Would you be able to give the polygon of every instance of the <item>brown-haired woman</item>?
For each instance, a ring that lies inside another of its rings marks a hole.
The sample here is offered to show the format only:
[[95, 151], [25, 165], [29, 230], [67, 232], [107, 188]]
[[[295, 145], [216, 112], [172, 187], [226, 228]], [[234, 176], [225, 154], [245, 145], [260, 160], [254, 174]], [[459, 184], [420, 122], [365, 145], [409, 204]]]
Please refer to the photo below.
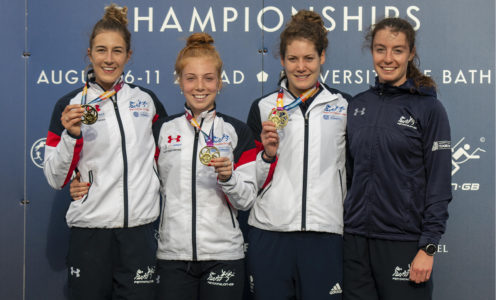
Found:
[[85, 86], [66, 95], [57, 102], [51, 120], [46, 145], [44, 172], [49, 184], [56, 189], [61, 189], [71, 179], [73, 172], [77, 171], [83, 184], [87, 183], [86, 190], [71, 189], [71, 196], [76, 200], [71, 203], [66, 216], [68, 226], [71, 227], [68, 259], [69, 299], [153, 299], [155, 289], [155, 258], [156, 244], [152, 222], [159, 216], [159, 181], [154, 171], [155, 165], [154, 159], [155, 147], [152, 130], [152, 122], [166, 113], [162, 105], [151, 91], [123, 82], [123, 70], [131, 55], [130, 34], [127, 28], [127, 9], [113, 4], [105, 8], [105, 16], [94, 25], [87, 53], [91, 63]]
[[406, 21], [399, 18], [387, 18], [374, 25], [367, 36], [377, 77], [375, 86], [353, 98], [348, 108], [348, 122], [347, 127], [351, 184], [344, 205], [345, 234], [344, 239], [344, 299], [350, 300], [361, 299], [373, 300], [404, 299], [432, 299], [432, 278], [433, 256], [437, 250], [437, 245], [445, 229], [448, 213], [447, 208], [451, 198], [451, 169], [450, 128], [446, 113], [440, 101], [436, 99], [435, 81], [419, 72], [414, 28]]
[[205, 33], [196, 33], [188, 37], [186, 45], [179, 53], [175, 65], [177, 80], [186, 101], [184, 112], [159, 120], [154, 126], [154, 133], [159, 150], [158, 167], [164, 201], [160, 225], [160, 236], [157, 253], [158, 263], [157, 273], [160, 277], [157, 299], [192, 300], [242, 299], [244, 279], [244, 264], [243, 237], [236, 217], [238, 209], [246, 210], [250, 208], [256, 196], [256, 150], [251, 131], [244, 123], [216, 111], [215, 99], [221, 88], [222, 63], [211, 36]]
[[259, 149], [263, 149], [257, 157], [257, 169], [260, 192], [251, 211], [248, 222], [251, 226], [248, 237], [249, 244], [247, 258], [250, 283], [255, 299], [312, 299], [340, 299], [342, 291], [342, 204], [346, 191], [345, 150], [346, 109], [348, 96], [319, 82], [321, 67], [325, 60], [325, 52], [328, 44], [327, 33], [319, 14], [309, 11], [299, 11], [286, 26], [280, 37], [280, 57], [285, 76], [280, 82], [280, 89], [255, 101], [251, 107], [248, 123], [257, 139]]

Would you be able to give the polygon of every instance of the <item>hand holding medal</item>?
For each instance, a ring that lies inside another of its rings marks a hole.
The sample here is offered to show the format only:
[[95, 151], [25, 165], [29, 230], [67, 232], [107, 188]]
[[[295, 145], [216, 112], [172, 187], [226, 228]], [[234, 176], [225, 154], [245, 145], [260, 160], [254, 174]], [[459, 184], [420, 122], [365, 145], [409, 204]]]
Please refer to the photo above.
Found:
[[84, 109], [78, 104], [70, 104], [72, 105], [67, 105], [61, 115], [61, 121], [64, 128], [73, 136], [79, 136], [81, 133], [81, 123], [84, 112]]
[[218, 179], [223, 182], [227, 181], [231, 178], [232, 174], [232, 163], [228, 157], [219, 157], [217, 158], [213, 158], [208, 165], [214, 167], [215, 171], [218, 175]]

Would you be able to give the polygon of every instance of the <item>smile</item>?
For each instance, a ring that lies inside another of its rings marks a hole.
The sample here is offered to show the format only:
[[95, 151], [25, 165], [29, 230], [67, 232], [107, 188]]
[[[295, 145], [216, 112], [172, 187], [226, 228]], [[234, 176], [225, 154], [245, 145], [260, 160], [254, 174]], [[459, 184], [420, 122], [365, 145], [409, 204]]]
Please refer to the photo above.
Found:
[[200, 95], [194, 95], [192, 96], [196, 99], [203, 99], [207, 97], [207, 94], [202, 94]]

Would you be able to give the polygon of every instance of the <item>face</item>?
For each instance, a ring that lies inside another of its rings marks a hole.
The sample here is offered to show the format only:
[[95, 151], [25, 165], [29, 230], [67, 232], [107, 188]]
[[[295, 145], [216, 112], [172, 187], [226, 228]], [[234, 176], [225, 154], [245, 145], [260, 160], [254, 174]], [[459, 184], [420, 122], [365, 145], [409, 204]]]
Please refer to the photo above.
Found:
[[123, 72], [125, 65], [128, 61], [131, 55], [131, 51], [126, 51], [126, 44], [121, 34], [115, 31], [103, 31], [95, 36], [93, 40], [93, 44], [91, 49], [88, 49], [88, 56], [93, 66], [97, 83], [101, 85], [105, 90], [109, 90], [117, 79]]
[[216, 95], [221, 86], [221, 82], [218, 75], [214, 59], [207, 57], [191, 57], [186, 59], [179, 81], [180, 87], [184, 94], [188, 106], [192, 111], [195, 117], [199, 115], [201, 112], [213, 109]]
[[286, 47], [286, 52], [285, 57], [280, 60], [288, 79], [289, 89], [295, 96], [299, 96], [304, 92], [315, 85], [318, 80], [321, 66], [325, 61], [325, 51], [323, 51], [321, 55], [319, 55], [314, 45], [310, 40], [304, 39], [297, 39], [290, 42]]
[[372, 44], [372, 54], [374, 67], [381, 83], [387, 83], [394, 86], [398, 86], [404, 83], [407, 79], [407, 69], [409, 61], [413, 60], [415, 53], [415, 48], [410, 52], [406, 36], [403, 32], [393, 32], [389, 29], [383, 29], [378, 31], [377, 31]]

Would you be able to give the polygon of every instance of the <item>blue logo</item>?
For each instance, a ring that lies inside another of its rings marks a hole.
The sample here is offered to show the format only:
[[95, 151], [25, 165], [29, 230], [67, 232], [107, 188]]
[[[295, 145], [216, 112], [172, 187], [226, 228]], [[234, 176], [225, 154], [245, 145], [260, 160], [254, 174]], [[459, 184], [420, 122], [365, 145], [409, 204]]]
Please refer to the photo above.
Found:
[[222, 137], [215, 137], [214, 135], [214, 143], [224, 143], [222, 142], [226, 143], [229, 142], [230, 139], [229, 135], [227, 135], [224, 133]]
[[130, 101], [130, 105], [129, 108], [132, 109], [140, 108], [144, 108], [148, 107], [148, 102], [143, 100], [139, 100], [135, 101]]
[[346, 111], [346, 107], [345, 106], [333, 105], [327, 104], [325, 107], [324, 112], [331, 113], [343, 113], [341, 112]]
[[42, 168], [43, 168], [44, 158], [44, 149], [46, 145], [46, 138], [41, 138], [36, 141], [33, 144], [30, 152], [31, 158], [33, 162], [37, 167]]

